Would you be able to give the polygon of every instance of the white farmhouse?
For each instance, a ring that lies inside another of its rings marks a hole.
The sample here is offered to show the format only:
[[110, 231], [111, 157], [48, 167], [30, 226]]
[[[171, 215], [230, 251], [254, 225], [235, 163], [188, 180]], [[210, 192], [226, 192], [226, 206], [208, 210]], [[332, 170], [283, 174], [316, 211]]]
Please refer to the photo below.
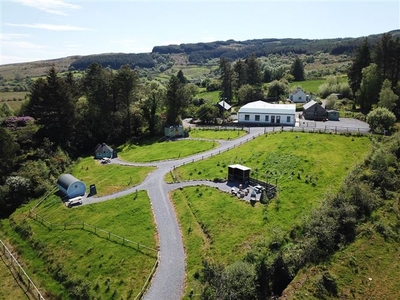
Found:
[[294, 103], [304, 103], [308, 100], [308, 96], [306, 94], [301, 88], [297, 88], [297, 90], [289, 95], [289, 99]]
[[241, 107], [238, 112], [238, 123], [250, 123], [264, 125], [268, 125], [277, 126], [275, 125], [294, 126], [295, 124], [295, 111], [296, 107], [295, 104], [272, 104], [262, 101], [256, 101], [247, 104]]

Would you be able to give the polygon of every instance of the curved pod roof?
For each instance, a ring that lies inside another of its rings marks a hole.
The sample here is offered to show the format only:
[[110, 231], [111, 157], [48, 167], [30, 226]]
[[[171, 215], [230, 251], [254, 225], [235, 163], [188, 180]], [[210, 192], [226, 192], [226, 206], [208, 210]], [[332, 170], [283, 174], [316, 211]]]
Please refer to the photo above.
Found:
[[71, 198], [84, 195], [86, 191], [86, 184], [76, 178], [70, 174], [63, 174], [58, 178], [57, 183], [58, 188], [65, 194], [70, 198]]

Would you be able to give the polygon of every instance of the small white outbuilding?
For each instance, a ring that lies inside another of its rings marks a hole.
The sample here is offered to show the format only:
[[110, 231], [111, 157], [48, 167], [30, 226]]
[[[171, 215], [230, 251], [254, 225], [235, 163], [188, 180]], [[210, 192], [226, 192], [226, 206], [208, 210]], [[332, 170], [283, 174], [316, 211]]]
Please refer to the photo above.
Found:
[[238, 123], [244, 123], [265, 125], [280, 126], [278, 125], [287, 126], [295, 126], [295, 118], [296, 104], [273, 104], [262, 101], [256, 101], [248, 103], [240, 108], [238, 112]]

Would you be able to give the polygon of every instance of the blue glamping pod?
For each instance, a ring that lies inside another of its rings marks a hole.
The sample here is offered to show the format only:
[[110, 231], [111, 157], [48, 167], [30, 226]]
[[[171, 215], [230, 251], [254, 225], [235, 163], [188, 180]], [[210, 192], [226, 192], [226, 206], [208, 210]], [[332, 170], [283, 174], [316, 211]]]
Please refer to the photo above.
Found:
[[69, 198], [73, 198], [78, 196], [82, 196], [84, 195], [86, 191], [86, 184], [76, 178], [70, 174], [63, 174], [58, 178], [57, 182], [57, 186], [61, 192]]

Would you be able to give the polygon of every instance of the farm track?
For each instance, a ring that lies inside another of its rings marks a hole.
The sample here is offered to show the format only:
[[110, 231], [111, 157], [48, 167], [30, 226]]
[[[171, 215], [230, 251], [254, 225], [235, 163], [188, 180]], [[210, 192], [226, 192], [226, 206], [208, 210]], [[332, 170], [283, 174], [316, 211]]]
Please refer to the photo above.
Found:
[[[113, 199], [133, 193], [138, 190], [146, 190], [150, 198], [156, 223], [159, 240], [159, 264], [150, 286], [143, 298], [152, 300], [165, 299], [169, 299], [174, 300], [183, 298], [185, 283], [185, 252], [181, 233], [175, 211], [169, 197], [169, 193], [173, 190], [182, 187], [198, 185], [205, 185], [215, 187], [229, 192], [230, 188], [226, 183], [216, 183], [209, 181], [195, 181], [167, 184], [164, 180], [165, 175], [173, 169], [178, 166], [194, 162], [223, 152], [249, 141], [258, 136], [266, 132], [270, 132], [280, 130], [291, 131], [292, 127], [288, 128], [278, 127], [252, 127], [249, 133], [239, 138], [229, 141], [221, 141], [218, 147], [208, 151], [188, 157], [180, 159], [157, 162], [145, 163], [130, 163], [122, 161], [118, 159], [113, 159], [112, 163], [125, 165], [138, 166], [153, 166], [158, 167], [140, 184], [131, 188], [114, 194], [96, 198], [93, 197], [84, 199], [83, 204], [85, 205]], [[349, 127], [342, 127], [334, 129], [339, 132], [341, 131], [367, 132], [369, 127], [361, 123], [362, 127], [349, 129]], [[295, 131], [302, 131], [303, 129], [296, 127]], [[326, 124], [321, 124], [321, 126], [326, 126]], [[321, 129], [316, 126], [316, 130]]]

